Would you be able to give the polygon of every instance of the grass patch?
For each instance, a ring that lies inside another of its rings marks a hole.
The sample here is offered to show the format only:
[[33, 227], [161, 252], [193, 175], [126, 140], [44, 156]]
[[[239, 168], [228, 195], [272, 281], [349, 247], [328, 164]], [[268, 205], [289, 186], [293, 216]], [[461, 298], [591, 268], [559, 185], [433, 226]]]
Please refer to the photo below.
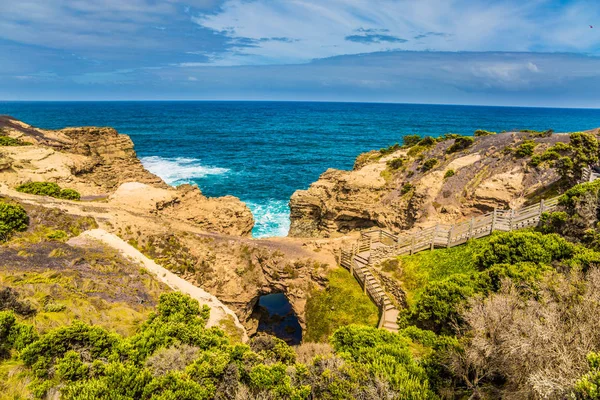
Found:
[[463, 245], [445, 249], [436, 249], [432, 251], [426, 251], [411, 255], [404, 255], [388, 261], [382, 265], [383, 270], [392, 274], [401, 284], [407, 295], [407, 300], [410, 305], [419, 293], [428, 283], [442, 280], [456, 273], [469, 273], [479, 271], [475, 265], [475, 256], [487, 241], [488, 237], [476, 240], [472, 240]]
[[378, 309], [370, 300], [356, 281], [349, 272], [341, 267], [330, 272], [328, 278], [328, 287], [324, 290], [313, 292], [306, 304], [306, 316], [307, 326], [304, 336], [304, 342], [325, 342], [337, 328], [350, 324], [356, 324], [372, 326], [377, 326], [379, 315]]

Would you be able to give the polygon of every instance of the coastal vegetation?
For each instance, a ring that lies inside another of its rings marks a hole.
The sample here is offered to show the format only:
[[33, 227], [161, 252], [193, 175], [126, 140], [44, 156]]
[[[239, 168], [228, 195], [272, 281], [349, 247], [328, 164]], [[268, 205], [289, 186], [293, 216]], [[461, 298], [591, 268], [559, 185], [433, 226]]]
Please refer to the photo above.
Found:
[[474, 134], [475, 137], [485, 136], [494, 135], [497, 133], [495, 132], [488, 131], [486, 130], [479, 129], [475, 131]]
[[61, 188], [58, 184], [51, 182], [30, 182], [18, 186], [16, 190], [20, 192], [29, 194], [40, 195], [69, 200], [80, 200], [81, 196], [78, 192], [72, 189], [65, 189]]
[[337, 328], [351, 324], [359, 324], [373, 327], [377, 325], [378, 319], [378, 308], [371, 302], [366, 300], [365, 295], [347, 270], [340, 268], [329, 273], [327, 289], [323, 290], [315, 290], [307, 302], [306, 315], [306, 324], [307, 328], [304, 334], [304, 342], [326, 342], [331, 335]]
[[0, 135], [0, 146], [24, 146], [31, 145], [31, 143], [25, 142], [18, 139], [13, 138], [6, 136]]
[[474, 143], [474, 139], [471, 137], [466, 136], [462, 136], [460, 137], [455, 139], [454, 143], [447, 149], [447, 153], [449, 154], [464, 150], [465, 149], [469, 147]]
[[28, 225], [28, 217], [26, 212], [21, 205], [6, 202], [0, 200], [0, 241], [5, 241], [15, 232], [23, 231], [27, 229]]

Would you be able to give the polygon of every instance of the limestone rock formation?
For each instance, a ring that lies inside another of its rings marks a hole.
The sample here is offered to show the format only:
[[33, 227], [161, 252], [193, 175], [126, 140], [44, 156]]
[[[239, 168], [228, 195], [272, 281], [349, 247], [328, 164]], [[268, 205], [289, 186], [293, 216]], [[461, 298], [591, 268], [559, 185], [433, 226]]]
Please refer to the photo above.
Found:
[[190, 185], [182, 185], [176, 188], [160, 188], [137, 182], [129, 182], [121, 185], [109, 198], [111, 203], [122, 208], [148, 214], [152, 214], [169, 219], [176, 219], [191, 223], [208, 232], [214, 232], [242, 236], [250, 235], [254, 222], [252, 214], [248, 207], [238, 199], [232, 196], [228, 196], [217, 198], [208, 198], [203, 195], [198, 187]]
[[197, 187], [186, 185], [176, 188], [168, 186], [162, 179], [146, 170], [135, 153], [133, 143], [128, 135], [120, 134], [113, 128], [91, 127], [69, 128], [58, 130], [44, 130], [33, 127], [10, 117], [0, 116], [0, 127], [8, 136], [33, 144], [26, 146], [5, 146], [0, 161], [0, 182], [11, 188], [30, 181], [49, 181], [78, 191], [85, 197], [94, 199], [107, 197], [118, 206], [128, 208], [144, 213], [153, 213], [161, 217], [181, 220], [192, 223], [209, 232], [248, 236], [254, 224], [252, 213], [246, 205], [235, 197], [206, 198]]
[[529, 165], [530, 157], [515, 156], [515, 149], [527, 139], [535, 142], [535, 154], [539, 153], [558, 142], [569, 142], [569, 136], [562, 134], [541, 135], [524, 132], [509, 132], [500, 134], [474, 138], [473, 143], [458, 151], [447, 151], [456, 142], [453, 138], [407, 149], [393, 147], [389, 153], [371, 152], [360, 155], [353, 171], [328, 170], [307, 190], [296, 191], [290, 199], [291, 217], [290, 237], [330, 237], [370, 227], [381, 227], [397, 232], [420, 226], [427, 226], [440, 222], [451, 222], [469, 215], [488, 212], [496, 208], [519, 207], [555, 184], [560, 177], [553, 167], [535, 168]]

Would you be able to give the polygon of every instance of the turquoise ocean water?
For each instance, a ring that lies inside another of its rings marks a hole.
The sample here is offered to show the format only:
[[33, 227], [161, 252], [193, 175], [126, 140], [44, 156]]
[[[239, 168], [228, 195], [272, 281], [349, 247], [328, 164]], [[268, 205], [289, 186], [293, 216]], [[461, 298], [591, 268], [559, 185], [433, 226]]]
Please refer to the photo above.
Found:
[[477, 128], [498, 131], [520, 129], [553, 130], [560, 132], [600, 128], [600, 110], [490, 107], [433, 105], [296, 102], [0, 102], [0, 114], [7, 114], [42, 128], [89, 125], [111, 126], [132, 137], [139, 157], [147, 168], [171, 184], [196, 183], [207, 196], [235, 195], [246, 202], [252, 210], [256, 221], [253, 233], [257, 237], [285, 235], [289, 227], [288, 201], [294, 190], [306, 188], [328, 168], [351, 169], [356, 156], [362, 152], [383, 147], [401, 141], [403, 135], [414, 134], [437, 136], [446, 133], [472, 134]]

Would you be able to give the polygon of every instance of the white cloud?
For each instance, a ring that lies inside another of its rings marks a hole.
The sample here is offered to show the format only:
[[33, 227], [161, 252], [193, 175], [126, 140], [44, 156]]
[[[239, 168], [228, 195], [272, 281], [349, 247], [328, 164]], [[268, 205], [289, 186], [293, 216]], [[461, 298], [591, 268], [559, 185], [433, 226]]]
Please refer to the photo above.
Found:
[[[269, 37], [284, 37], [297, 40], [293, 42], [261, 42], [255, 46], [234, 48], [221, 60], [225, 64], [242, 64], [296, 63], [343, 54], [354, 54], [394, 49], [448, 51], [550, 51], [599, 52], [600, 29], [591, 32], [586, 22], [600, 18], [600, 8], [595, 1], [581, 0], [561, 4], [558, 0], [507, 0], [503, 1], [447, 0], [292, 0], [281, 2], [266, 0], [226, 0], [218, 13], [193, 16], [193, 21], [202, 26], [225, 34], [232, 39], [245, 38], [256, 40]], [[346, 38], [369, 29], [377, 30], [382, 34], [407, 41], [353, 41]], [[242, 58], [235, 56], [241, 49], [246, 55]]]

